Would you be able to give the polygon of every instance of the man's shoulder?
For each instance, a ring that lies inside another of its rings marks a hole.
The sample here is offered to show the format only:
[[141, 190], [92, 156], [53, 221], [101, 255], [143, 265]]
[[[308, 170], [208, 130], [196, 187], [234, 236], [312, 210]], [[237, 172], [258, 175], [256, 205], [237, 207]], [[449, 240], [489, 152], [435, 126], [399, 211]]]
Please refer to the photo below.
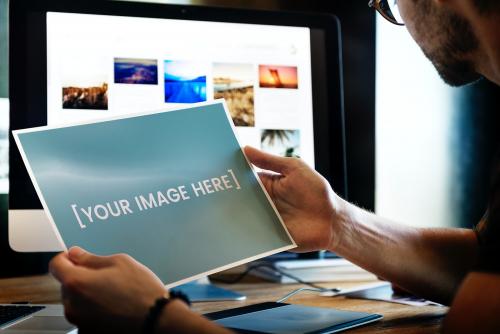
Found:
[[500, 319], [498, 315], [500, 311], [500, 274], [473, 272], [468, 274], [462, 283], [451, 306], [450, 310], [444, 322], [443, 329], [443, 333], [500, 333]]
[[481, 228], [482, 232], [487, 240], [493, 239], [496, 240], [500, 240], [500, 226], [499, 228], [500, 220], [500, 152], [498, 152], [492, 169], [491, 182], [490, 194], [488, 206], [488, 210]]
[[476, 231], [480, 247], [480, 262], [479, 269], [484, 270], [489, 270], [500, 271], [500, 154], [497, 154], [497, 158], [492, 170], [490, 194], [487, 212], [481, 221], [476, 227]]

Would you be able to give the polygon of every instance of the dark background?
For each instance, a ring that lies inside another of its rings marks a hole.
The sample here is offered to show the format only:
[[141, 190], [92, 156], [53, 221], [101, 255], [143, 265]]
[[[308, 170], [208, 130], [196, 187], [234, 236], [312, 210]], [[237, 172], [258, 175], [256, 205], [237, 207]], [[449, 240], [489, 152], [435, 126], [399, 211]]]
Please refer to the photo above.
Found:
[[[283, 10], [311, 11], [336, 14], [341, 21], [343, 32], [344, 80], [345, 95], [347, 160], [349, 200], [369, 210], [374, 210], [375, 178], [375, 12], [368, 8], [365, 1], [278, 0], [230, 0], [198, 0], [193, 2], [200, 4], [247, 8]], [[455, 104], [457, 111], [453, 126], [456, 130], [453, 139], [453, 171], [454, 175], [453, 198], [454, 215], [459, 221], [456, 226], [470, 226], [480, 218], [486, 206], [489, 187], [490, 170], [493, 156], [498, 147], [500, 133], [499, 129], [500, 119], [499, 108], [500, 88], [486, 81], [457, 90]], [[35, 269], [45, 269], [46, 263], [39, 256], [16, 254], [9, 249], [7, 239], [7, 195], [0, 195], [0, 257], [2, 264], [0, 275], [6, 276], [29, 272]], [[7, 0], [0, 0], [0, 97], [8, 97], [7, 84], [7, 46], [5, 42], [7, 37]]]
[[457, 90], [454, 105], [457, 109], [456, 117], [453, 121], [452, 153], [453, 171], [455, 182], [452, 187], [453, 204], [454, 214], [457, 220], [455, 226], [466, 227], [471, 227], [479, 221], [484, 214], [488, 204], [493, 170], [495, 165], [500, 163], [500, 87], [485, 80]]

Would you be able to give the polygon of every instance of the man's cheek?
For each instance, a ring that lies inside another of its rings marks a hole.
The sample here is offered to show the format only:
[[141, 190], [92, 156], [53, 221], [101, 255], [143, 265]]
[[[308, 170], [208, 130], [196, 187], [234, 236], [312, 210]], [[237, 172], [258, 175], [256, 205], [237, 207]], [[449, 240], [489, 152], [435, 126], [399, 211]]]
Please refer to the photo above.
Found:
[[[406, 23], [408, 19], [410, 19], [409, 14], [415, 9], [415, 5], [413, 0], [400, 0], [397, 2], [400, 13], [400, 14], [404, 22]], [[426, 0], [419, 0], [422, 1], [428, 1]]]

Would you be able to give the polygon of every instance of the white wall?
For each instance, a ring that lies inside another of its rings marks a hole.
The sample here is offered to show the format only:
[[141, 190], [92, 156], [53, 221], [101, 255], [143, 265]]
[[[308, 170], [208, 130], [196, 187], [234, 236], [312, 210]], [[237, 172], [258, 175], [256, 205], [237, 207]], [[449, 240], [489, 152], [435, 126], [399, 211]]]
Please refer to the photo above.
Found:
[[452, 95], [453, 90], [444, 84], [431, 64], [425, 57], [404, 27], [398, 27], [389, 23], [379, 16], [377, 19], [376, 126], [376, 213], [391, 219], [415, 226], [448, 226], [452, 224], [450, 184], [451, 180], [450, 164], [451, 160], [450, 135], [453, 114]]

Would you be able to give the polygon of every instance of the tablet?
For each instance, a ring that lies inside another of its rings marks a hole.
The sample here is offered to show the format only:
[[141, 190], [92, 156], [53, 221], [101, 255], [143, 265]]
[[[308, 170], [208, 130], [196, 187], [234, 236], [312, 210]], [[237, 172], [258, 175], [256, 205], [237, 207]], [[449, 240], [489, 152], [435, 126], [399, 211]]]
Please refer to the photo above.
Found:
[[238, 301], [245, 300], [246, 296], [236, 292], [230, 290], [224, 289], [212, 284], [208, 284], [195, 282], [184, 284], [171, 289], [171, 291], [179, 291], [187, 295], [191, 302], [199, 302], [222, 301]]
[[206, 314], [204, 316], [224, 327], [234, 330], [240, 333], [306, 334], [318, 334], [337, 333], [352, 328], [361, 326], [382, 319], [382, 315], [357, 312], [345, 311], [329, 308], [322, 308], [271, 302], [268, 302]]

